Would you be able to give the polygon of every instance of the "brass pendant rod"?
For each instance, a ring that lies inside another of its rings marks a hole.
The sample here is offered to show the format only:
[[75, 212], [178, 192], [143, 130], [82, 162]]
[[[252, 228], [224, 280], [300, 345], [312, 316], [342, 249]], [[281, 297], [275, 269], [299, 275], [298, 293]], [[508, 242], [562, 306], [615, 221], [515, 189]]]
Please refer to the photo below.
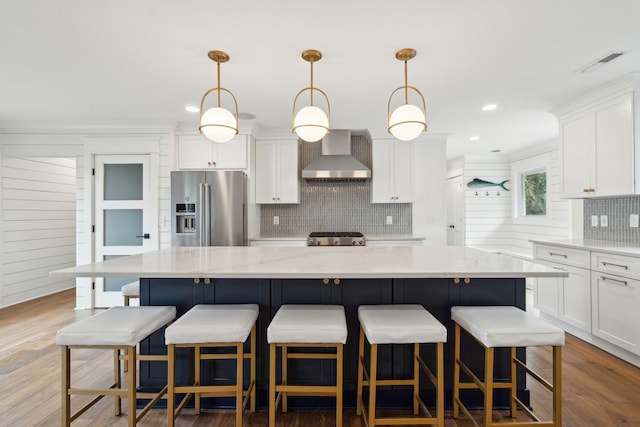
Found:
[[313, 68], [314, 60], [310, 61], [310, 102], [310, 106], [313, 106], [313, 92], [314, 94], [313, 85]]
[[217, 76], [218, 88], [217, 93], [218, 107], [222, 106], [221, 105], [221, 101], [220, 80], [220, 63], [221, 62], [217, 61]]
[[407, 63], [407, 59], [405, 59], [404, 62], [404, 69], [405, 89], [405, 104], [408, 104], [408, 73], [407, 69], [408, 69]]

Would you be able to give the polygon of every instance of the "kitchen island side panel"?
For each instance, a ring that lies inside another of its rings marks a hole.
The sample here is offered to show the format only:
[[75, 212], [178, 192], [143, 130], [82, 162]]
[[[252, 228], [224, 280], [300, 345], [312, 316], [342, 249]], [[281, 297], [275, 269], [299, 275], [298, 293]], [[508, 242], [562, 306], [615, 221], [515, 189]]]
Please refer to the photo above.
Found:
[[[346, 407], [354, 407], [356, 382], [359, 323], [357, 317], [357, 306], [367, 304], [421, 304], [448, 328], [448, 339], [445, 348], [445, 392], [446, 406], [451, 407], [453, 360], [453, 324], [450, 318], [450, 307], [457, 305], [509, 305], [525, 309], [525, 278], [471, 279], [470, 283], [456, 283], [450, 278], [400, 279], [343, 279], [336, 284], [332, 278], [327, 285], [320, 279], [212, 279], [210, 284], [194, 283], [194, 279], [174, 279], [149, 278], [141, 280], [141, 305], [176, 305], [179, 317], [195, 304], [252, 303], [260, 304], [260, 312], [257, 327], [258, 389], [258, 408], [267, 409], [268, 375], [268, 345], [266, 341], [266, 329], [270, 321], [282, 304], [339, 304], [345, 307], [349, 334], [344, 351], [344, 401]], [[331, 384], [335, 377], [334, 361], [294, 360], [289, 365], [289, 382]], [[404, 345], [380, 346], [381, 377], [409, 377], [412, 365], [410, 346]], [[141, 362], [140, 383], [142, 389], [158, 389], [166, 384], [166, 364], [162, 362]], [[379, 391], [379, 400], [382, 407], [408, 407], [411, 392], [401, 386]], [[205, 380], [224, 384], [235, 377], [235, 364], [223, 362], [205, 369]], [[467, 337], [463, 339], [463, 357], [480, 373], [484, 354], [480, 346]], [[163, 329], [142, 343], [141, 354], [166, 354]], [[186, 383], [193, 381], [193, 366], [188, 350], [178, 359], [177, 380]], [[336, 399], [312, 397], [292, 399], [291, 407], [333, 407]], [[505, 378], [508, 372], [508, 351], [499, 351], [496, 356], [496, 378]], [[421, 385], [421, 392], [428, 406], [434, 406], [433, 387], [425, 377]], [[423, 344], [422, 353], [430, 367], [435, 365], [433, 344]], [[234, 407], [230, 399], [217, 399], [205, 402], [207, 407]], [[482, 405], [480, 393], [469, 391], [467, 400], [472, 407]], [[518, 392], [523, 401], [528, 403], [529, 395], [522, 380]], [[495, 405], [505, 407], [508, 401], [506, 395], [498, 393]], [[518, 349], [519, 357], [525, 358], [525, 349]]]

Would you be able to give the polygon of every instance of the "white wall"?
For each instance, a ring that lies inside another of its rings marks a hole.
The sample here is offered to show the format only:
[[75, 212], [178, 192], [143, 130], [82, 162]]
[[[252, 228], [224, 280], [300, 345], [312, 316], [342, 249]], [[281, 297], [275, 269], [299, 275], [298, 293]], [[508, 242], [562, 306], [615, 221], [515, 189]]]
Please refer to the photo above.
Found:
[[73, 280], [48, 277], [49, 271], [68, 267], [75, 265], [75, 242], [76, 200], [75, 160], [63, 158], [25, 158], [3, 157], [2, 162], [2, 257], [1, 296], [0, 307], [71, 288], [75, 285]]
[[[0, 156], [4, 159], [27, 157], [68, 157], [76, 160], [76, 169], [74, 173], [72, 186], [75, 205], [73, 213], [76, 219], [71, 227], [75, 235], [75, 258], [70, 265], [92, 263], [91, 222], [90, 208], [92, 202], [86, 198], [89, 193], [91, 165], [86, 163], [91, 157], [87, 147], [99, 148], [100, 153], [120, 154], [124, 152], [132, 152], [141, 153], [137, 147], [143, 147], [147, 152], [149, 146], [158, 147], [153, 149], [159, 156], [158, 185], [159, 213], [159, 247], [170, 247], [170, 171], [173, 166], [173, 143], [175, 138], [174, 125], [166, 126], [135, 127], [131, 126], [53, 129], [42, 127], [19, 127], [5, 126], [2, 132]], [[89, 308], [92, 304], [91, 279], [78, 279], [76, 283], [76, 308]], [[11, 270], [5, 272], [4, 259], [5, 253], [11, 253], [16, 261], [24, 263], [27, 259], [20, 259], [21, 254], [11, 249], [0, 239], [0, 249], [3, 255], [0, 273], [0, 289], [4, 289], [4, 278]], [[17, 298], [11, 300], [11, 304], [46, 295], [48, 291], [34, 292], [21, 299]], [[4, 217], [4, 200], [7, 196], [5, 189], [0, 194], [0, 201], [3, 207], [3, 217], [0, 221], [0, 231], [5, 230], [8, 225]], [[57, 266], [47, 267], [46, 275], [50, 271], [62, 268]], [[148, 141], [156, 141], [151, 146]], [[5, 186], [6, 179], [2, 179]]]
[[[502, 250], [531, 255], [532, 245], [530, 239], [552, 240], [570, 237], [576, 209], [569, 201], [559, 198], [559, 183], [560, 177], [559, 154], [556, 141], [552, 141], [533, 150], [519, 153], [510, 157], [492, 158], [465, 158], [461, 161], [451, 161], [448, 166], [449, 170], [462, 168], [463, 174], [466, 236], [465, 245], [493, 250]], [[546, 218], [518, 218], [514, 213], [517, 194], [514, 187], [517, 183], [517, 172], [541, 164], [547, 165], [547, 208], [548, 214]], [[508, 179], [506, 186], [510, 191], [506, 192], [498, 186], [482, 188], [468, 188], [467, 184], [476, 177], [496, 184]]]

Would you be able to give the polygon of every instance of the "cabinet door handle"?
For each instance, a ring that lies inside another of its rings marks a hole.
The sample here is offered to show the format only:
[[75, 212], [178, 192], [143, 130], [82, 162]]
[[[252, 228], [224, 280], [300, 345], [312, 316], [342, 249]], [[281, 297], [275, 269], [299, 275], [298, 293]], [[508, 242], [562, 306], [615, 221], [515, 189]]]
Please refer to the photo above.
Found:
[[330, 281], [329, 278], [325, 278], [322, 280], [323, 284], [327, 285], [325, 284], [329, 284]]
[[605, 276], [601, 276], [601, 280], [605, 281], [606, 282], [611, 282], [615, 283], [622, 284], [625, 286], [629, 285], [627, 281], [610, 278]]
[[334, 285], [339, 285], [341, 283], [340, 279], [337, 278], [333, 280]]
[[454, 284], [458, 284], [460, 283], [460, 279], [456, 277], [457, 278], [453, 278], [453, 282]]
[[562, 257], [566, 259], [567, 257], [567, 255], [563, 254], [554, 253], [552, 252], [548, 252], [549, 256], [555, 256]]
[[465, 284], [469, 284], [471, 281], [471, 279], [469, 278], [464, 278], [463, 281]]
[[611, 266], [615, 267], [622, 268], [625, 270], [628, 270], [628, 266], [624, 265], [616, 264], [614, 263], [602, 262], [602, 265], [606, 267], [607, 266]]

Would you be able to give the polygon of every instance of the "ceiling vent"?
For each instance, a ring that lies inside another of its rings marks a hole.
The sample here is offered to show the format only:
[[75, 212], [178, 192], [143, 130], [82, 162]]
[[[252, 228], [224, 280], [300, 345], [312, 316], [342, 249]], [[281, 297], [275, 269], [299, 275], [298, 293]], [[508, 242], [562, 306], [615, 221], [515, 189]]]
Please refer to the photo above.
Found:
[[606, 64], [625, 54], [625, 52], [621, 51], [614, 51], [608, 53], [602, 57], [579, 69], [577, 72], [584, 73], [592, 72]]

